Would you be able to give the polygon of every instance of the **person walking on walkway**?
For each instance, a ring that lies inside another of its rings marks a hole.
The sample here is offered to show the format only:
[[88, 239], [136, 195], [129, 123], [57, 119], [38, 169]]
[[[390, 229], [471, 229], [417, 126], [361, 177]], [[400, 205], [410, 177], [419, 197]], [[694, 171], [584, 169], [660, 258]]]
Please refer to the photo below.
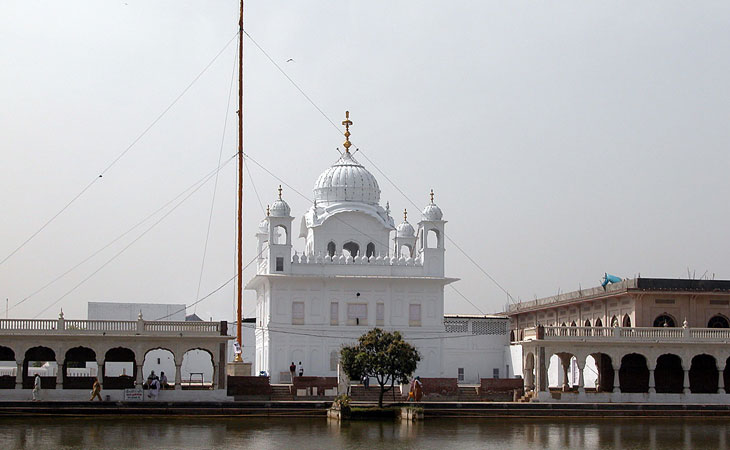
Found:
[[292, 360], [290, 367], [289, 365], [289, 368], [292, 382], [295, 377], [296, 371], [296, 366]]
[[420, 402], [423, 394], [422, 385], [422, 383], [420, 379], [420, 376], [415, 377], [415, 378], [413, 382], [413, 389], [415, 400], [416, 402]]
[[98, 378], [95, 378], [94, 381], [92, 388], [90, 401], [94, 401], [94, 398], [98, 398], [99, 401], [102, 401], [102, 398], [100, 394], [101, 390], [101, 385], [99, 382]]
[[34, 386], [32, 392], [32, 397], [33, 401], [39, 401], [40, 399], [41, 387], [41, 378], [39, 374], [36, 374], [34, 380]]
[[303, 375], [304, 369], [301, 361], [299, 361], [298, 367], [299, 377], [302, 377]]

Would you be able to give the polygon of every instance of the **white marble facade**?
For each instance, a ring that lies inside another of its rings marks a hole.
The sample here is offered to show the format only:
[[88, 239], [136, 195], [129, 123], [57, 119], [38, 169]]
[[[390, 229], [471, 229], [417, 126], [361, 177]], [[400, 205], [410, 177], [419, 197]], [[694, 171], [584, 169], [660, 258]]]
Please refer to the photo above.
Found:
[[[349, 151], [349, 141], [345, 141], [346, 150], [336, 162], [319, 176], [315, 184], [313, 204], [299, 222], [298, 236], [304, 241], [299, 251], [293, 249], [292, 240], [294, 217], [279, 188], [279, 197], [270, 207], [257, 232], [259, 254], [257, 273], [245, 287], [257, 292], [255, 370], [269, 372], [273, 383], [288, 381], [289, 364], [302, 362], [305, 375], [336, 376], [339, 349], [374, 327], [400, 331], [424, 356], [416, 374], [426, 377], [457, 376], [444, 368], [444, 286], [456, 280], [444, 276], [444, 229], [446, 222], [432, 197], [412, 226], [404, 212], [403, 222], [396, 226], [387, 203], [384, 209], [380, 204], [380, 188], [374, 176], [358, 162]], [[503, 368], [505, 341], [498, 339], [495, 353], [500, 355], [496, 365]]]

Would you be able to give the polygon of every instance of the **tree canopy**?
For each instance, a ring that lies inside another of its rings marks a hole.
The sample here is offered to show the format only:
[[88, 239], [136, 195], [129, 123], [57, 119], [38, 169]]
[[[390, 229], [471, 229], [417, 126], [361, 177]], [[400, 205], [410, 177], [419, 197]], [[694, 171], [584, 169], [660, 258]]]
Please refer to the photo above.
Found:
[[359, 379], [365, 376], [375, 378], [380, 386], [379, 404], [382, 408], [383, 394], [392, 389], [395, 383], [408, 383], [410, 378], [416, 369], [421, 357], [417, 349], [402, 338], [401, 334], [397, 331], [391, 333], [378, 328], [374, 328], [359, 338], [357, 344], [350, 346], [346, 346], [341, 349], [341, 363], [344, 371], [350, 379]]

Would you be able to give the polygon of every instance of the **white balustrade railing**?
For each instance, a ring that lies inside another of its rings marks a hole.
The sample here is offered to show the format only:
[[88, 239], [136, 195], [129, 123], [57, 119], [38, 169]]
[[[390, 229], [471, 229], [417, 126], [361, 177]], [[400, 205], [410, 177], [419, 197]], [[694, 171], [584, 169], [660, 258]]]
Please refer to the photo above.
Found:
[[40, 319], [0, 319], [0, 331], [3, 330], [53, 330], [57, 329], [58, 321], [56, 320]]
[[0, 335], [7, 334], [72, 334], [76, 333], [85, 334], [118, 334], [122, 335], [164, 333], [187, 333], [220, 335], [222, 331], [221, 322], [177, 321], [146, 321], [142, 320], [132, 321], [98, 320], [80, 320], [60, 318], [56, 320], [44, 319], [0, 319]]
[[158, 321], [154, 322], [144, 322], [144, 331], [153, 332], [169, 332], [190, 331], [210, 333], [218, 333], [220, 330], [220, 323], [216, 322], [198, 322], [176, 321]]
[[292, 258], [292, 264], [314, 264], [337, 265], [371, 265], [394, 266], [422, 266], [422, 260], [418, 257], [403, 257], [397, 258], [393, 256], [372, 256], [368, 257], [364, 255], [352, 257], [341, 254], [332, 256], [319, 254], [317, 255], [312, 254], [308, 255], [295, 253]]
[[602, 340], [637, 341], [657, 342], [662, 340], [671, 341], [684, 340], [682, 341], [721, 342], [730, 341], [730, 329], [712, 328], [687, 328], [665, 327], [582, 327], [560, 326], [546, 326], [544, 327], [532, 327], [513, 331], [516, 340], [528, 341], [535, 340], [562, 340], [593, 341]]

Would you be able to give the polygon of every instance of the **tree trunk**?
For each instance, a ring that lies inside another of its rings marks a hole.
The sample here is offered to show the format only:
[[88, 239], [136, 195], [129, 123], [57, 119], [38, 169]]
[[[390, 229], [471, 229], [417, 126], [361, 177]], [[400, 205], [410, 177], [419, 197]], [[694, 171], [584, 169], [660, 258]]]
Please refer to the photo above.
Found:
[[378, 407], [381, 408], [383, 407], [383, 399], [385, 391], [384, 386], [382, 383], [380, 386], [379, 400], [378, 403]]

